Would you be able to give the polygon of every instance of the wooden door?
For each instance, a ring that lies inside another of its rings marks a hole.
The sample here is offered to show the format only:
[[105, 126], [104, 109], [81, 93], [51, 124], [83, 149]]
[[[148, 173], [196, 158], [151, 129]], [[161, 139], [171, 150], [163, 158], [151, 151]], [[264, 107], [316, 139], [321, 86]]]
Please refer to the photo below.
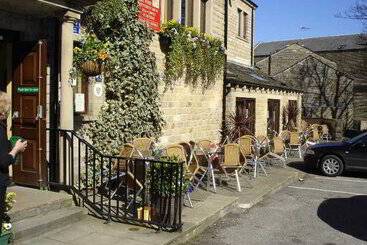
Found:
[[255, 135], [255, 119], [256, 121], [255, 112], [255, 99], [243, 98], [237, 98], [236, 101], [236, 116], [238, 119], [240, 123], [241, 127], [240, 131], [240, 135]]
[[15, 183], [20, 184], [34, 186], [40, 186], [47, 177], [47, 170], [45, 160], [46, 128], [45, 108], [46, 100], [46, 77], [47, 47], [45, 42], [41, 41], [37, 43], [19, 43], [14, 46], [14, 71], [12, 89], [12, 110], [13, 114], [12, 127], [12, 135], [20, 136], [28, 141], [28, 147], [24, 153], [19, 156], [19, 162], [13, 167], [13, 179]]
[[275, 130], [275, 132], [279, 133], [280, 121], [280, 100], [270, 99], [268, 101], [268, 129], [272, 134]]

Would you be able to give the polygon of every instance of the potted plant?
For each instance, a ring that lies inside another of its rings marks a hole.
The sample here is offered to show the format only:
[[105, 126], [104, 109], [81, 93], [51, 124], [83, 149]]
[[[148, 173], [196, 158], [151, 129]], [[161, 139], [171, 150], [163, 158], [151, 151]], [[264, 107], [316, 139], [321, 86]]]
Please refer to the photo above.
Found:
[[[14, 236], [13, 228], [8, 215], [6, 214], [3, 216], [8, 217], [3, 220], [0, 237], [0, 245], [5, 245], [10, 244]], [[15, 202], [16, 193], [14, 192], [10, 192], [6, 194], [6, 198], [5, 202], [6, 208], [6, 213], [10, 211], [12, 209], [13, 205]]]
[[[183, 197], [190, 187], [190, 182], [184, 174], [185, 168], [179, 168], [179, 159], [176, 157], [170, 157], [164, 156], [160, 158], [161, 162], [156, 162], [154, 167], [151, 168], [150, 173], [150, 178], [155, 181], [151, 182], [151, 192], [152, 220], [162, 224], [174, 226], [174, 221], [179, 221], [179, 209], [182, 210], [183, 204]], [[177, 175], [179, 179], [177, 181]], [[181, 194], [181, 196], [177, 195]]]
[[102, 67], [105, 62], [109, 59], [108, 47], [108, 43], [104, 43], [97, 38], [94, 34], [87, 34], [80, 40], [79, 45], [74, 48], [73, 53], [73, 59], [74, 65], [79, 69], [87, 76], [96, 76], [102, 73]]

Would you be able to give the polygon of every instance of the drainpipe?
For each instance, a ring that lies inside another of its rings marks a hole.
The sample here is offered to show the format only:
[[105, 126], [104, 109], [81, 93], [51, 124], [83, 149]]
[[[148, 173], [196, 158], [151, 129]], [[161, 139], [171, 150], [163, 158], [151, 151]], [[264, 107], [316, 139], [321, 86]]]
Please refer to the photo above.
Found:
[[[226, 53], [224, 59], [223, 79], [223, 85], [222, 104], [222, 140], [224, 140], [224, 134], [226, 113], [226, 97], [227, 93], [226, 82], [227, 75], [226, 77], [227, 71], [227, 52]], [[224, 47], [226, 50], [227, 51], [228, 45], [228, 8], [229, 0], [224, 0]]]
[[251, 16], [251, 65], [253, 68], [255, 64], [254, 63], [254, 10], [252, 7]]
[[271, 76], [271, 72], [272, 58], [271, 53], [268, 57], [268, 75]]

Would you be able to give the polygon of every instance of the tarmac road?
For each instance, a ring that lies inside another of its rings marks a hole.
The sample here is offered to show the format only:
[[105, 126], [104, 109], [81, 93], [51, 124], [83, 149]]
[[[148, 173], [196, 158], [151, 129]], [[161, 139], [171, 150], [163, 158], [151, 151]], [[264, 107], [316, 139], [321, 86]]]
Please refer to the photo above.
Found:
[[215, 245], [230, 245], [282, 244], [320, 244], [324, 245], [345, 244], [367, 244], [367, 175], [351, 174], [347, 177], [329, 178], [317, 175], [312, 175], [305, 179], [284, 188], [249, 210], [237, 209], [208, 229], [188, 244], [192, 245], [202, 245], [206, 244]]

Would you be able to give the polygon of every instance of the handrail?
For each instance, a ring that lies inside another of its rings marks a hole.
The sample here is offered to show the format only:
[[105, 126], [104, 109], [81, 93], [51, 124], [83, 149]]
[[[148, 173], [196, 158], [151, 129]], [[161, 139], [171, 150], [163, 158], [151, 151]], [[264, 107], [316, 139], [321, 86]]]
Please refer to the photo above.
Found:
[[[78, 139], [85, 144], [100, 156], [104, 158], [113, 158], [117, 160], [128, 160], [132, 158], [127, 157], [116, 156], [112, 155], [108, 155], [103, 153], [98, 149], [75, 132], [74, 130], [60, 129], [55, 129], [47, 128], [46, 130], [50, 131], [54, 130], [57, 131], [70, 133]], [[158, 160], [149, 158], [149, 161], [153, 162], [157, 162], [170, 164], [173, 163], [168, 161], [162, 160]], [[146, 158], [136, 157], [133, 158], [136, 160], [143, 160], [141, 161], [147, 160]], [[185, 162], [183, 161], [179, 162], [175, 162], [175, 164], [182, 164]]]

